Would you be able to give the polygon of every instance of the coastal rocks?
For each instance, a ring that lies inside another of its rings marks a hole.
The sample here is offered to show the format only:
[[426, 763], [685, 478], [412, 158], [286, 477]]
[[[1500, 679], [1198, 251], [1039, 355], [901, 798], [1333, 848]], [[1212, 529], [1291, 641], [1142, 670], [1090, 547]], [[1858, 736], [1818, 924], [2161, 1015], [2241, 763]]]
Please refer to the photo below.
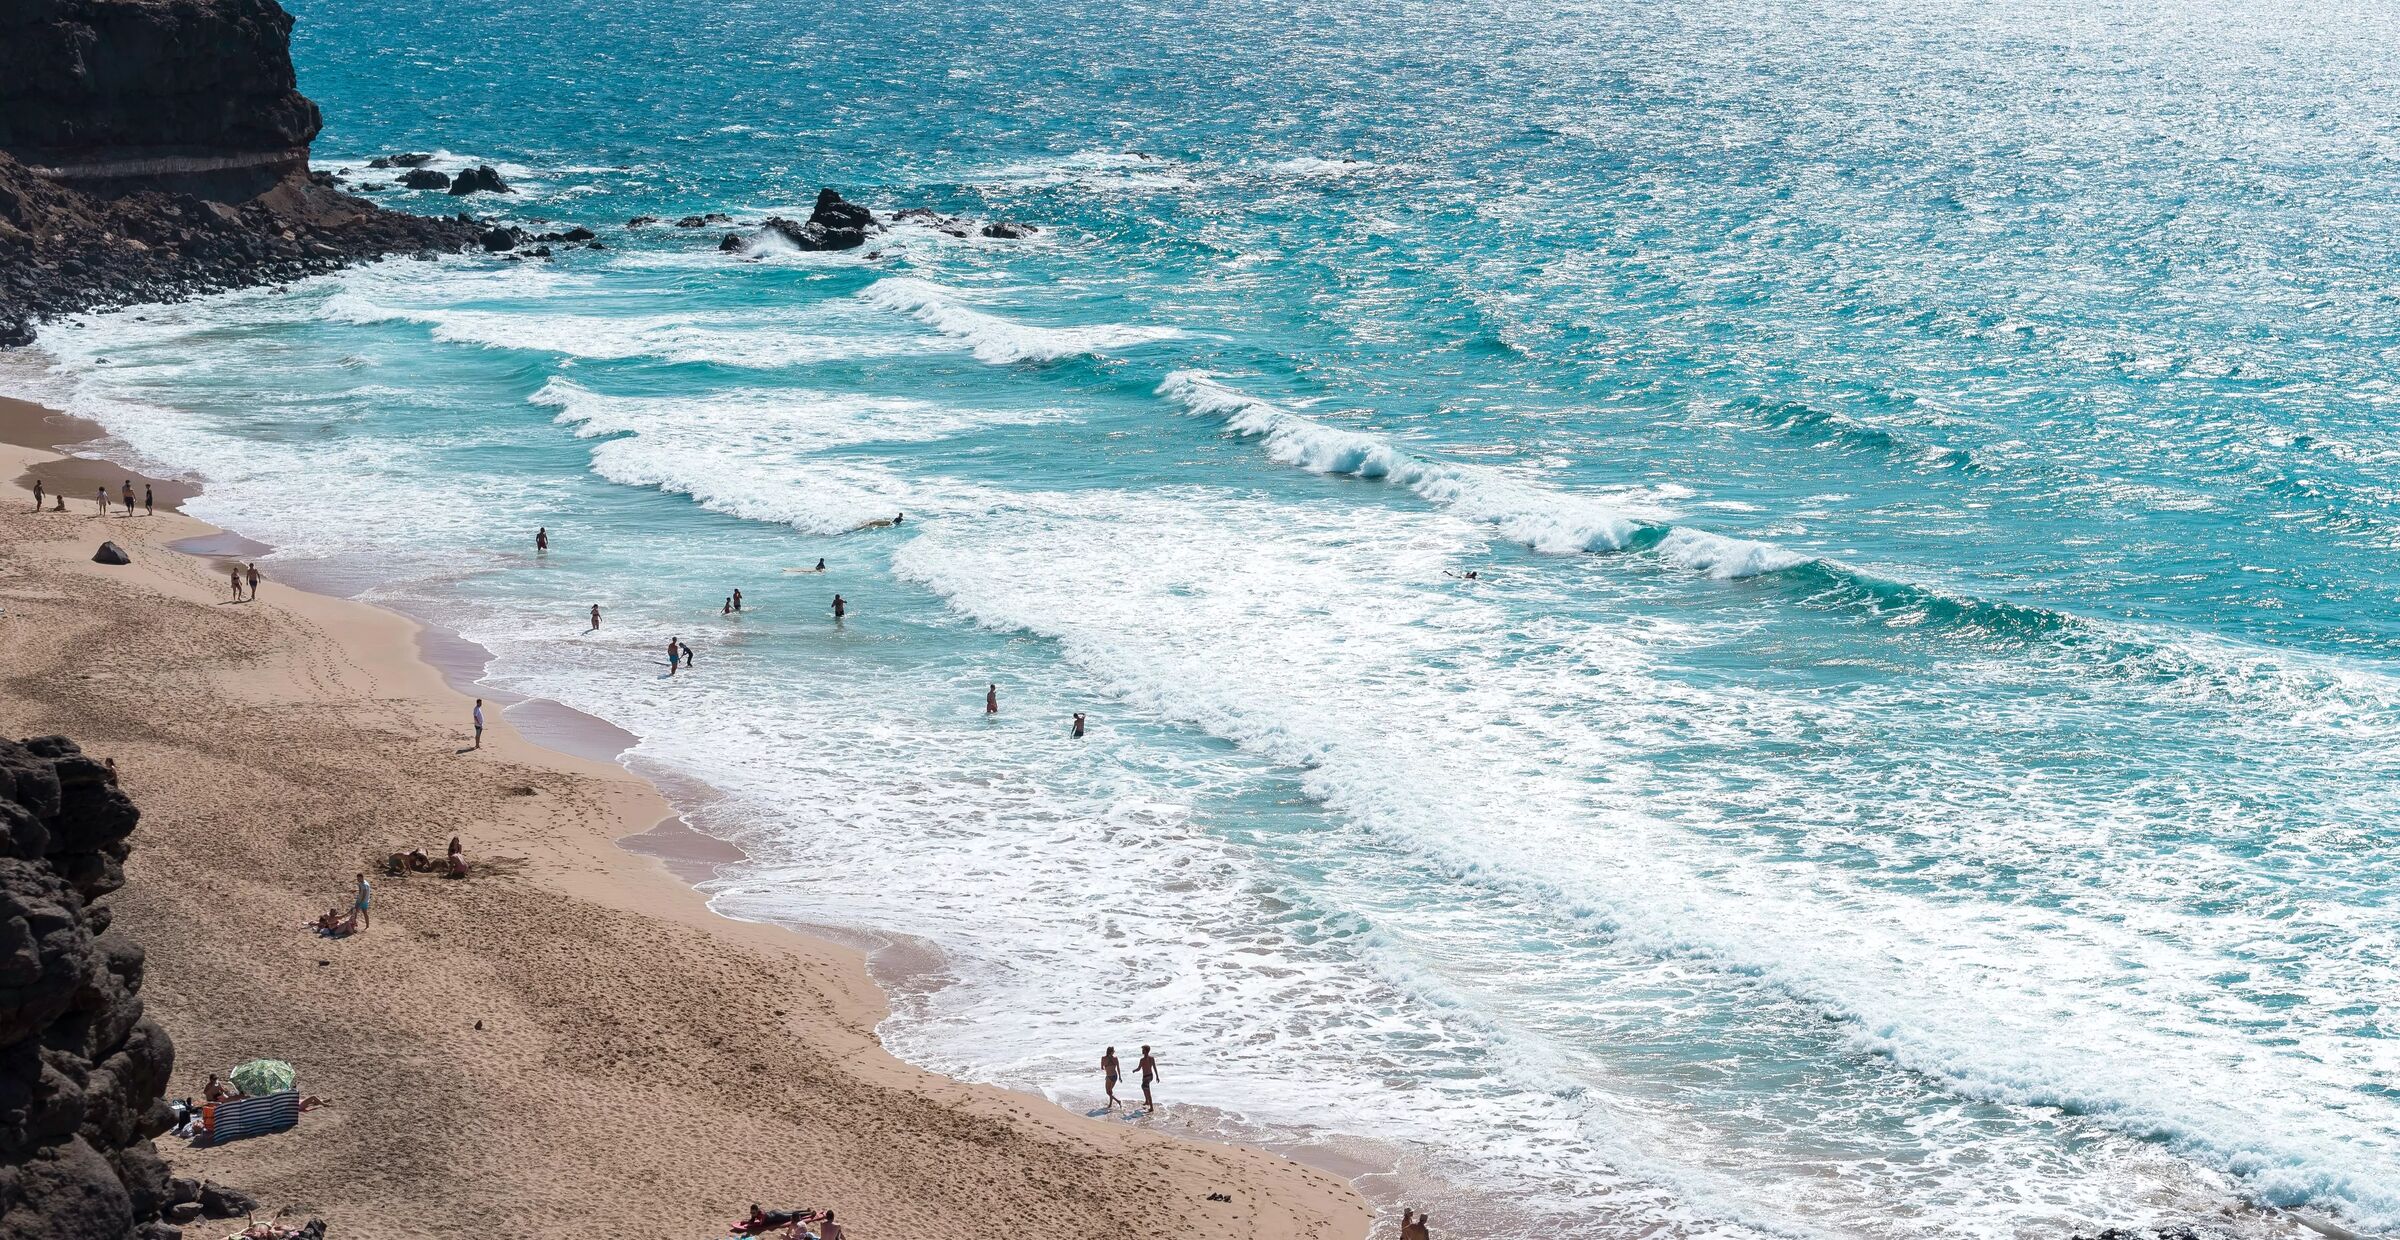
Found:
[[451, 178], [446, 174], [436, 170], [418, 168], [409, 171], [400, 177], [399, 183], [406, 188], [425, 190], [446, 190], [452, 187]]
[[713, 212], [703, 215], [690, 215], [676, 221], [675, 228], [702, 228], [714, 223], [731, 223], [731, 217], [722, 213]]
[[572, 226], [566, 230], [549, 232], [541, 234], [534, 239], [545, 242], [557, 241], [570, 242], [589, 242], [594, 240], [596, 235], [591, 229], [580, 226]]
[[641, 228], [658, 223], [658, 217], [644, 215], [633, 217], [627, 221], [627, 228]]
[[139, 995], [145, 961], [140, 948], [108, 932], [108, 910], [91, 902], [122, 885], [127, 841], [140, 816], [104, 766], [61, 737], [0, 743], [0, 1240], [130, 1240], [143, 1235], [169, 1201], [171, 1182], [152, 1142], [172, 1121], [161, 1094], [172, 1067], [173, 1047], [163, 1030], [145, 1016]]
[[738, 233], [726, 233], [718, 245], [718, 250], [722, 253], [737, 253], [747, 249], [747, 244], [744, 238]]
[[504, 227], [496, 227], [484, 231], [478, 239], [481, 246], [487, 252], [504, 252], [515, 248], [523, 239], [524, 234], [520, 230]]
[[482, 192], [499, 193], [513, 192], [502, 180], [496, 170], [488, 165], [463, 170], [451, 179], [448, 190], [452, 195], [464, 195]]
[[863, 245], [870, 230], [879, 230], [879, 226], [869, 209], [845, 201], [835, 189], [821, 188], [812, 213], [806, 221], [797, 223], [778, 217], [766, 219], [765, 226], [799, 249], [807, 251], [833, 251], [853, 249]]
[[13, 348], [29, 346], [34, 342], [35, 334], [30, 324], [23, 318], [0, 319], [0, 348]]
[[433, 155], [426, 153], [409, 152], [377, 157], [370, 160], [367, 166], [372, 169], [409, 168], [417, 168], [431, 161]]
[[964, 239], [978, 235], [986, 238], [1012, 240], [1025, 238], [1039, 231], [1036, 226], [1004, 220], [993, 220], [978, 227], [962, 217], [946, 215], [927, 207], [911, 207], [896, 212], [893, 217], [895, 222], [915, 223], [954, 238]]
[[[0, 3], [0, 324], [30, 325], [49, 317], [291, 280], [394, 253], [457, 252], [475, 245], [479, 225], [386, 212], [307, 168], [308, 146], [321, 124], [316, 106], [297, 93], [288, 48], [292, 17], [271, 0], [9, 0]], [[13, 332], [0, 347], [22, 343]]]
[[118, 544], [111, 540], [102, 543], [93, 556], [93, 562], [109, 565], [129, 565], [131, 561], [129, 554]]
[[984, 225], [979, 234], [987, 238], [1011, 240], [1021, 239], [1030, 236], [1039, 230], [1035, 226], [1016, 223], [1004, 220], [996, 220]]

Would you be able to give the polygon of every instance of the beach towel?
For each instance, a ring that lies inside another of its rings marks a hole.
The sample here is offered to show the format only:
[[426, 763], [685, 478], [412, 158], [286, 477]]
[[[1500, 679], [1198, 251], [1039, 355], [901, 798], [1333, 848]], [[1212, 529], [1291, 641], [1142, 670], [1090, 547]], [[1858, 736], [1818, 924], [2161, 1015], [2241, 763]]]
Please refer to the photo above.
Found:
[[301, 1111], [301, 1094], [293, 1090], [269, 1095], [213, 1104], [207, 1107], [202, 1144], [218, 1145], [234, 1140], [286, 1130], [297, 1125]]

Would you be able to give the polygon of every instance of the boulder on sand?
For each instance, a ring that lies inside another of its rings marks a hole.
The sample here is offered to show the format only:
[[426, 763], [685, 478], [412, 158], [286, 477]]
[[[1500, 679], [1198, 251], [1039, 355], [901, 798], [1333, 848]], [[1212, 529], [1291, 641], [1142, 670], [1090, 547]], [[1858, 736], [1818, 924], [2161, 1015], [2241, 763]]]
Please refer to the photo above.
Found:
[[113, 541], [103, 541], [92, 559], [97, 563], [112, 565], [129, 565], [131, 561], [129, 554], [118, 544]]

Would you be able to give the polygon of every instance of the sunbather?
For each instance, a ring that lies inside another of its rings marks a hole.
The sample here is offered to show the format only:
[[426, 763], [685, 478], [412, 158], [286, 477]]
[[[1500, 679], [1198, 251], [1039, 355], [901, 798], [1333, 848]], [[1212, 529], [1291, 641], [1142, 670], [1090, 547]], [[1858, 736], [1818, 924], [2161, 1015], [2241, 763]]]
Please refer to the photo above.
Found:
[[464, 856], [460, 838], [454, 836], [450, 841], [446, 861], [447, 876], [453, 878], [465, 878], [469, 870], [468, 862]]
[[414, 848], [401, 852], [393, 852], [387, 862], [388, 872], [396, 875], [406, 872], [428, 872], [434, 868], [429, 856], [421, 849]]
[[318, 932], [329, 937], [345, 937], [355, 932], [358, 928], [358, 915], [355, 910], [346, 916], [341, 914], [338, 909], [329, 908], [316, 922]]
[[754, 1202], [749, 1217], [734, 1225], [731, 1230], [733, 1235], [760, 1236], [780, 1231], [789, 1236], [801, 1222], [815, 1217], [815, 1213], [805, 1208], [793, 1210], [764, 1211]]
[[239, 1092], [228, 1085], [221, 1082], [216, 1074], [212, 1073], [208, 1076], [202, 1095], [204, 1100], [211, 1103], [232, 1100], [240, 1097]]

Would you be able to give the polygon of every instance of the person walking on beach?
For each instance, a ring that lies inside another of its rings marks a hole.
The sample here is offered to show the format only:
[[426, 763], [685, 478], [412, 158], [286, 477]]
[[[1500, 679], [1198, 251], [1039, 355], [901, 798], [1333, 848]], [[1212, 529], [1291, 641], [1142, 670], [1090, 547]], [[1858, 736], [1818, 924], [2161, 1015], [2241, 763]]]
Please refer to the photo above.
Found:
[[1076, 712], [1073, 716], [1071, 739], [1082, 739], [1085, 735], [1086, 721], [1084, 712]]
[[355, 882], [354, 915], [362, 929], [371, 925], [370, 909], [372, 890], [371, 885], [363, 873], [357, 874]]
[[1156, 1060], [1149, 1045], [1145, 1044], [1142, 1048], [1142, 1055], [1137, 1065], [1137, 1073], [1144, 1100], [1144, 1111], [1153, 1110], [1155, 1106], [1152, 1091], [1153, 1083], [1160, 1079], [1160, 1071]]
[[549, 545], [549, 541], [545, 525], [537, 529], [536, 544], [538, 554], [546, 554]]
[[146, 516], [155, 516], [155, 511], [152, 485], [146, 482], [143, 491], [143, 503]]
[[595, 603], [590, 607], [590, 617], [591, 625], [589, 631], [597, 631], [601, 626], [601, 607]]
[[242, 587], [243, 583], [242, 574], [238, 566], [230, 571], [233, 594], [233, 601], [237, 603], [243, 601], [243, 594]]
[[257, 596], [260, 574], [254, 562], [247, 564], [245, 574], [251, 601], [255, 601]]
[[681, 646], [679, 637], [670, 638], [667, 648], [670, 676], [675, 675], [681, 663]]
[[846, 613], [846, 603], [842, 596], [838, 593], [833, 597], [832, 608], [835, 619], [839, 622], [843, 619]]
[[100, 515], [107, 515], [109, 507], [108, 493], [104, 485], [96, 487], [96, 503]]
[[987, 694], [985, 704], [987, 716], [998, 714], [998, 708], [996, 688], [996, 683], [987, 684]]
[[44, 499], [44, 483], [37, 478], [33, 488], [34, 500], [33, 511], [38, 513], [42, 510]]
[[135, 503], [134, 492], [129, 478], [122, 481], [122, 498], [125, 515], [128, 519], [131, 517]]
[[483, 705], [483, 700], [479, 698], [475, 700], [472, 714], [474, 737], [473, 748], [480, 750], [485, 725]]
[[1100, 1062], [1104, 1077], [1104, 1086], [1106, 1094], [1106, 1110], [1113, 1110], [1119, 1103], [1114, 1091], [1121, 1076], [1121, 1065], [1112, 1045], [1105, 1049], [1104, 1054]]
[[738, 588], [733, 591], [731, 598], [731, 606], [733, 611], [739, 614], [743, 609], [743, 594]]

